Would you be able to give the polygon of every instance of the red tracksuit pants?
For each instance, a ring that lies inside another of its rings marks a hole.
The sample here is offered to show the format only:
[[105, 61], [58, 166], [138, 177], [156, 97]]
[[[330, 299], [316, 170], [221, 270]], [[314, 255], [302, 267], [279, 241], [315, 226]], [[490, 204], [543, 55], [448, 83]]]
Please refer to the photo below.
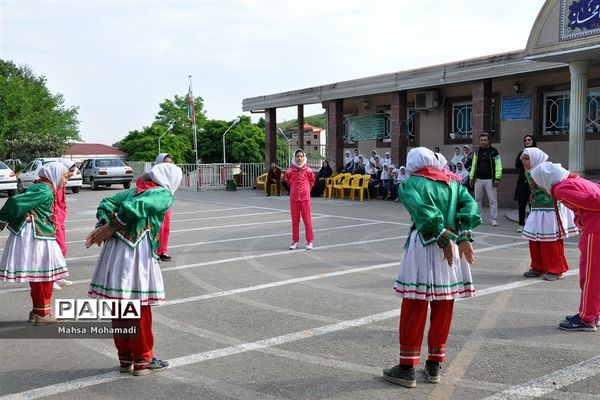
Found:
[[32, 311], [38, 315], [43, 316], [50, 314], [51, 310], [51, 300], [53, 289], [53, 280], [48, 282], [29, 282], [31, 290], [32, 305]]
[[581, 319], [589, 323], [594, 323], [597, 316], [600, 315], [600, 233], [583, 233], [579, 243], [580, 255], [580, 282], [581, 294], [579, 310]]
[[414, 366], [418, 364], [420, 360], [421, 347], [427, 318], [427, 313], [429, 306], [431, 307], [430, 324], [428, 335], [428, 360], [437, 362], [441, 362], [445, 361], [445, 354], [446, 344], [452, 320], [454, 300], [442, 300], [430, 301], [410, 299], [404, 298], [402, 301], [399, 328], [400, 354], [400, 364]]
[[134, 363], [134, 369], [143, 369], [153, 357], [153, 352], [154, 340], [152, 330], [152, 317], [151, 306], [143, 305], [141, 308], [141, 319], [114, 319], [112, 322], [113, 327], [127, 328], [135, 325], [137, 334], [133, 337], [125, 337], [118, 334], [114, 334], [114, 342], [118, 352], [118, 356], [122, 367], [127, 367]]
[[568, 271], [568, 265], [564, 253], [564, 248], [563, 239], [551, 242], [533, 241], [529, 241], [529, 247], [531, 259], [531, 269], [544, 273], [549, 273], [558, 275]]
[[311, 200], [305, 201], [290, 201], [290, 205], [292, 226], [292, 242], [298, 242], [300, 238], [299, 230], [300, 218], [301, 217], [304, 223], [306, 240], [308, 242], [313, 242], [314, 238], [313, 231], [311, 215]]
[[171, 216], [171, 211], [172, 210], [168, 209], [164, 217], [159, 233], [159, 241], [157, 253], [159, 255], [167, 255], [167, 251], [170, 232]]

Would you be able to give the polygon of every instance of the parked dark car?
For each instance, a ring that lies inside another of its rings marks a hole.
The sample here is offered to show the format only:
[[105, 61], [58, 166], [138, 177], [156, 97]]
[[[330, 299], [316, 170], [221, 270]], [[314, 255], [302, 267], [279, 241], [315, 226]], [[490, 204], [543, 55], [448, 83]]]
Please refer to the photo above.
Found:
[[80, 167], [84, 184], [90, 184], [92, 190], [97, 190], [100, 185], [111, 187], [112, 184], [122, 184], [125, 189], [130, 188], [133, 177], [133, 170], [122, 159], [116, 158], [97, 158], [93, 159], [87, 159], [83, 161]]

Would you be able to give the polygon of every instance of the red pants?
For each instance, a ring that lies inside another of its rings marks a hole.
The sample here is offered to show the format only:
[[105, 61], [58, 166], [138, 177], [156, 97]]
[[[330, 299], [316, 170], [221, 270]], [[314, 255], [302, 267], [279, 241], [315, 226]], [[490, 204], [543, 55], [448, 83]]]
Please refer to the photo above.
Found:
[[31, 290], [31, 295], [33, 307], [32, 306], [32, 311], [40, 316], [44, 316], [51, 313], [51, 300], [53, 289], [53, 280], [48, 282], [29, 282]]
[[421, 348], [427, 316], [428, 305], [431, 305], [430, 325], [428, 336], [428, 360], [437, 362], [441, 362], [445, 361], [445, 353], [446, 343], [450, 328], [452, 319], [454, 300], [438, 300], [429, 302], [424, 300], [407, 299], [405, 297], [402, 301], [399, 328], [400, 354], [400, 364], [413, 366], [419, 364], [420, 358]]
[[167, 255], [168, 242], [170, 233], [171, 214], [171, 210], [169, 208], [164, 217], [159, 233], [159, 241], [157, 253], [159, 255]]
[[600, 315], [600, 234], [596, 233], [582, 234], [579, 245], [580, 253], [580, 280], [581, 294], [579, 310], [580, 316], [585, 322], [594, 323], [597, 316]]
[[304, 223], [306, 240], [308, 242], [313, 242], [314, 238], [312, 225], [311, 214], [311, 200], [305, 201], [290, 201], [291, 216], [292, 224], [292, 242], [298, 242], [300, 238], [299, 231], [300, 218], [301, 216]]
[[114, 319], [112, 322], [113, 327], [118, 328], [136, 326], [137, 336], [129, 338], [114, 334], [114, 342], [117, 349], [121, 366], [126, 367], [133, 363], [135, 369], [143, 369], [153, 357], [153, 348], [154, 342], [152, 330], [152, 317], [151, 306], [141, 306], [141, 317], [139, 320], [131, 319]]
[[564, 247], [563, 240], [558, 240], [553, 242], [529, 241], [529, 245], [531, 260], [531, 266], [530, 268], [543, 273], [560, 274], [568, 271], [568, 265], [564, 253]]

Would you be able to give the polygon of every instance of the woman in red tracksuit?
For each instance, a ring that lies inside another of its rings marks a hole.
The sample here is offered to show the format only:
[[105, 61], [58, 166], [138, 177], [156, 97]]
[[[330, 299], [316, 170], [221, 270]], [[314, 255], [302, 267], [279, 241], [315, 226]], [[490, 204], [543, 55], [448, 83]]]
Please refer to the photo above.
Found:
[[290, 187], [290, 205], [292, 225], [292, 242], [289, 248], [291, 250], [296, 250], [300, 237], [299, 232], [300, 216], [304, 222], [306, 239], [306, 250], [312, 250], [314, 238], [311, 217], [311, 198], [310, 193], [315, 181], [315, 175], [311, 168], [306, 165], [306, 160], [304, 151], [300, 149], [295, 152], [292, 164], [285, 172], [285, 179], [288, 183]]
[[560, 165], [549, 162], [544, 162], [533, 168], [530, 172], [532, 178], [538, 186], [551, 195], [555, 201], [559, 201], [566, 207], [573, 211], [575, 215], [575, 222], [582, 233], [579, 244], [580, 256], [580, 264], [579, 268], [581, 293], [580, 298], [579, 313], [572, 315], [568, 315], [559, 325], [560, 329], [570, 331], [596, 331], [600, 323], [600, 185], [571, 173]]

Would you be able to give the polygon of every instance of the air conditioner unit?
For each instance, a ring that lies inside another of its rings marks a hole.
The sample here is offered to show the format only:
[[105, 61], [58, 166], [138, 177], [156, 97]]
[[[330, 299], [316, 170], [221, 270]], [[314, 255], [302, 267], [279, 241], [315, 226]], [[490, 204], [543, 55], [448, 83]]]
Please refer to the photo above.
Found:
[[440, 103], [439, 102], [439, 93], [436, 91], [428, 91], [424, 92], [419, 92], [415, 93], [415, 109], [419, 110], [420, 109], [430, 109], [439, 107]]

